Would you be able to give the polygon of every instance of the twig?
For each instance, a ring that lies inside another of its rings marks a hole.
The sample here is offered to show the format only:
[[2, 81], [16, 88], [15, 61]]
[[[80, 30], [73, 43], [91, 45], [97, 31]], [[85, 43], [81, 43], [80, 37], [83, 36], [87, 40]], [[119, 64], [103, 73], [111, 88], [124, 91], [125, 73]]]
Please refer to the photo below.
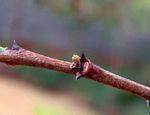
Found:
[[71, 62], [63, 61], [52, 58], [35, 53], [24, 49], [19, 46], [15, 44], [12, 48], [13, 49], [7, 49], [1, 52], [0, 53], [0, 62], [2, 62], [11, 65], [21, 65], [37, 67], [45, 68], [62, 72], [69, 74], [71, 74], [76, 75], [76, 79], [78, 79], [81, 77], [87, 78], [104, 84], [109, 85], [128, 92], [135, 95], [142, 97], [148, 100], [150, 100], [150, 87], [145, 86], [135, 82], [122, 77], [118, 75], [112, 73], [94, 64], [87, 58], [86, 58], [84, 54], [83, 53], [80, 60], [80, 64], [72, 66], [72, 64]]

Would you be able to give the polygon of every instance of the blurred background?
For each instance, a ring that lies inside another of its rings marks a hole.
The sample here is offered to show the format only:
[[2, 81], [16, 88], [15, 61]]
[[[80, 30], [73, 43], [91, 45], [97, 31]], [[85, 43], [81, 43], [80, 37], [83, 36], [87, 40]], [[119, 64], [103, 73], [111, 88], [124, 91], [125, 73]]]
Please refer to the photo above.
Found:
[[[148, 86], [150, 85], [150, 35], [150, 0], [69, 0], [0, 0], [0, 45], [4, 47], [11, 47], [12, 43], [14, 39], [24, 48], [38, 53], [63, 60], [70, 61], [73, 54], [77, 54], [80, 55], [82, 51], [96, 64], [110, 71], [123, 76], [127, 78]], [[96, 82], [85, 79], [81, 79], [77, 81], [70, 75], [45, 69], [19, 66], [12, 67], [1, 63], [0, 66], [0, 114], [3, 115], [78, 115], [145, 115], [149, 112], [146, 106], [145, 100], [122, 91]]]

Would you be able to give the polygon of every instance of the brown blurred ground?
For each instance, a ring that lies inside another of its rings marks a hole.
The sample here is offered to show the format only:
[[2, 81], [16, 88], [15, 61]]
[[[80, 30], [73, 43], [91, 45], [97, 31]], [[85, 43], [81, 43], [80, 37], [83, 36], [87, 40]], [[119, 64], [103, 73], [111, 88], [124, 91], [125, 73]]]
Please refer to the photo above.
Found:
[[100, 115], [100, 113], [98, 114], [96, 114], [95, 110], [94, 110], [89, 106], [87, 104], [85, 100], [79, 96], [72, 93], [68, 93], [64, 91], [59, 93], [59, 92], [50, 91], [48, 92], [41, 90], [24, 82], [13, 80], [15, 79], [5, 78], [8, 76], [2, 76], [4, 77], [0, 77], [0, 115]]

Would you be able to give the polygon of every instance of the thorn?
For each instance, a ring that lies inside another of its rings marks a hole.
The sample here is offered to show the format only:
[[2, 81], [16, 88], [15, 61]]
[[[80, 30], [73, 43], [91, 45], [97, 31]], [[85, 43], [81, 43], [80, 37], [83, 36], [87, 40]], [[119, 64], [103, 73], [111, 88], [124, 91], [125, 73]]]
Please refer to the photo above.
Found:
[[16, 43], [16, 39], [15, 41], [14, 39], [13, 44], [11, 49], [14, 50], [18, 50], [23, 49]]
[[85, 55], [84, 52], [82, 52], [81, 57], [81, 61], [85, 59]]
[[88, 61], [84, 53], [85, 52], [82, 52], [80, 62], [82, 63], [86, 63], [84, 62]]
[[80, 79], [83, 75], [81, 73], [77, 72], [76, 75], [76, 80]]

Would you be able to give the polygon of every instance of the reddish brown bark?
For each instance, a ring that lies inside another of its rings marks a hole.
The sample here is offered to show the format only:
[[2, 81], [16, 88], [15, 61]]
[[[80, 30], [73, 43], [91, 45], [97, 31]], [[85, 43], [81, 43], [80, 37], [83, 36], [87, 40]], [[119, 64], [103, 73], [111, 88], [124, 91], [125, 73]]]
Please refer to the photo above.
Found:
[[145, 86], [135, 82], [122, 77], [118, 75], [112, 73], [94, 64], [89, 60], [90, 59], [84, 58], [83, 60], [81, 56], [81, 66], [76, 68], [77, 67], [71, 68], [72, 63], [71, 62], [63, 61], [52, 58], [35, 53], [21, 48], [22, 49], [12, 50], [9, 49], [5, 51], [0, 53], [0, 62], [3, 62], [10, 65], [21, 65], [37, 67], [45, 68], [62, 72], [69, 74], [73, 74], [78, 76], [77, 80], [80, 77], [84, 77], [98, 82], [101, 83], [112, 86], [125, 91], [130, 92], [130, 93], [144, 98], [148, 100], [150, 100], [150, 87]]

